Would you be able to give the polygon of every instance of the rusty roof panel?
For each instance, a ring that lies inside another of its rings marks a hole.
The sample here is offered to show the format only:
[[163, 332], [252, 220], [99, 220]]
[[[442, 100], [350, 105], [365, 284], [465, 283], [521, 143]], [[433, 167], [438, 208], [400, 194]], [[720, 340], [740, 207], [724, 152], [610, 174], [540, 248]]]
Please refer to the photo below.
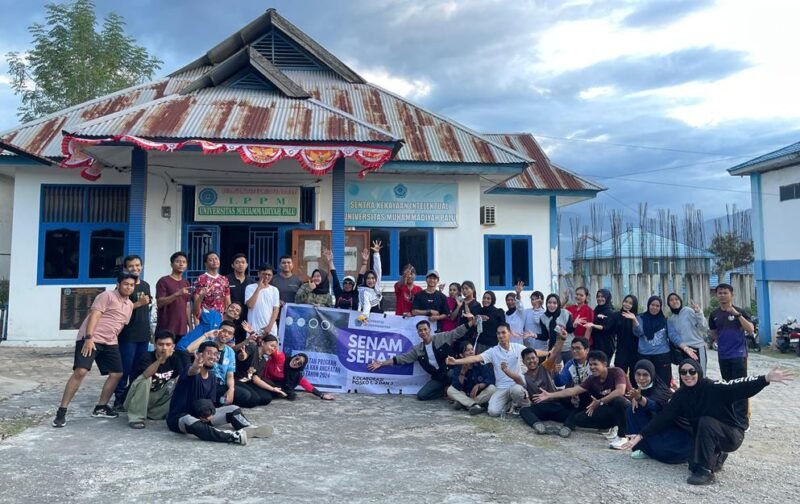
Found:
[[274, 141], [308, 141], [393, 142], [398, 140], [388, 133], [314, 100], [300, 100], [288, 98], [277, 92], [262, 90], [248, 90], [220, 87], [206, 88], [183, 95], [174, 95], [82, 124], [75, 131], [66, 130], [73, 134], [88, 137], [105, 137], [115, 135], [129, 135], [150, 138], [203, 139], [236, 141], [247, 140]]
[[0, 137], [11, 137], [19, 147], [40, 156], [55, 158], [61, 157], [62, 129], [70, 130], [81, 123], [111, 114], [167, 96], [177, 93], [189, 83], [208, 71], [209, 67], [201, 67], [171, 77], [136, 86], [77, 105], [21, 125], [11, 130], [0, 133]]

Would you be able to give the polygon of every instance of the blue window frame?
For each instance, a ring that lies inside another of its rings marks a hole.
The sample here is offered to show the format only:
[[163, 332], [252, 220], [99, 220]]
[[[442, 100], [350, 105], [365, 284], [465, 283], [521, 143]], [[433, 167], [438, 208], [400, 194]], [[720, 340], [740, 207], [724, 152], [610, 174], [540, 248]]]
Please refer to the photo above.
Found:
[[433, 230], [429, 228], [368, 228], [371, 240], [380, 240], [383, 245], [381, 252], [381, 261], [384, 280], [399, 280], [401, 276], [401, 270], [405, 265], [410, 264], [416, 268], [416, 281], [424, 281], [427, 270], [434, 269], [433, 260]]
[[113, 283], [127, 249], [129, 200], [129, 186], [109, 185], [100, 186], [78, 185], [41, 185], [38, 266], [37, 283], [41, 285], [69, 285]]
[[485, 285], [487, 289], [512, 290], [516, 282], [522, 280], [527, 287], [533, 285], [532, 237], [528, 235], [484, 235]]

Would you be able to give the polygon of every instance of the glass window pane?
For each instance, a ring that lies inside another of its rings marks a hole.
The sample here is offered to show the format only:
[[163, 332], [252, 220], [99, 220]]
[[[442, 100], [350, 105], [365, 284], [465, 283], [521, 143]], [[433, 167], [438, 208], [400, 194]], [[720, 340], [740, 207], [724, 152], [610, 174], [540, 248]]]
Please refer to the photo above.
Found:
[[506, 285], [506, 280], [505, 239], [488, 239], [488, 284], [493, 287]]
[[[389, 276], [396, 275], [396, 272], [390, 271], [391, 265], [391, 255], [390, 230], [386, 229], [370, 229], [370, 239], [373, 241], [378, 240], [382, 242], [382, 248], [380, 253], [383, 273], [383, 276]], [[370, 267], [372, 267], [372, 260], [370, 260]]]
[[65, 279], [78, 278], [79, 274], [79, 267], [80, 235], [79, 231], [64, 229], [56, 229], [45, 232], [44, 257], [44, 272], [43, 277], [50, 279]]
[[115, 277], [121, 265], [124, 253], [125, 232], [118, 230], [105, 229], [92, 232], [90, 236], [89, 251], [89, 278], [111, 278]]
[[400, 230], [399, 259], [399, 266], [401, 271], [406, 264], [410, 264], [414, 266], [417, 276], [424, 276], [431, 267], [432, 261], [428, 256], [429, 248], [429, 232], [422, 230], [410, 229]]
[[529, 248], [529, 243], [527, 239], [512, 239], [511, 242], [512, 277], [513, 283], [521, 280], [530, 285], [531, 258]]

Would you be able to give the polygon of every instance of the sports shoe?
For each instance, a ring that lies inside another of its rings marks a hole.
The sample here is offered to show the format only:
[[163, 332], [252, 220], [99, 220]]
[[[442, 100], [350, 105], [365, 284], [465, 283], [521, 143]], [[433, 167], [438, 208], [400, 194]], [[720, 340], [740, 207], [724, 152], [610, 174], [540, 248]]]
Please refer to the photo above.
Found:
[[728, 452], [721, 452], [717, 455], [717, 459], [714, 466], [713, 471], [715, 473], [720, 472], [723, 468], [723, 466], [728, 456]]
[[611, 440], [610, 439], [609, 448], [617, 450], [621, 450], [623, 447], [628, 441], [629, 440], [625, 437], [616, 437], [615, 439]]
[[703, 468], [697, 468], [687, 480], [687, 483], [693, 485], [707, 485], [713, 483], [714, 479], [713, 473], [707, 469]]
[[632, 459], [641, 460], [651, 458], [641, 450], [635, 450], [630, 455]]
[[118, 418], [119, 413], [110, 407], [106, 404], [107, 405], [96, 405], [94, 409], [91, 414], [92, 417], [99, 418]]
[[232, 443], [241, 445], [243, 446], [247, 444], [248, 440], [246, 429], [242, 429], [232, 432]]
[[567, 438], [571, 436], [572, 431], [569, 427], [563, 426], [558, 430], [558, 435], [563, 438]]
[[273, 434], [273, 427], [269, 425], [263, 425], [261, 426], [252, 426], [242, 429], [247, 435], [248, 438], [270, 438]]
[[616, 439], [617, 439], [618, 429], [619, 428], [615, 426], [606, 431], [601, 431], [601, 432], [607, 440], [612, 441]]
[[483, 407], [478, 404], [473, 404], [469, 409], [468, 411], [471, 416], [479, 415], [485, 411]]
[[66, 418], [67, 408], [59, 407], [57, 411], [56, 416], [52, 422], [52, 426], [58, 428], [64, 427], [67, 423]]
[[547, 430], [546, 426], [544, 423], [540, 422], [535, 422], [532, 427], [535, 432], [539, 435], [543, 435], [546, 434]]
[[464, 407], [464, 406], [458, 402], [457, 401], [453, 403], [453, 408], [455, 411], [459, 411], [465, 408]]

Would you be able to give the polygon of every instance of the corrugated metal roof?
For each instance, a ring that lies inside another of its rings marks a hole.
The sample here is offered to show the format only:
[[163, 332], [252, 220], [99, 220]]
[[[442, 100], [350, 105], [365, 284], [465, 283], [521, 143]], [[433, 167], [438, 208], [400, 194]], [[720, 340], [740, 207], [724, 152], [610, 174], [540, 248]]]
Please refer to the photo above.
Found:
[[0, 133], [0, 138], [35, 154], [44, 157], [59, 158], [63, 156], [61, 150], [62, 130], [72, 130], [79, 124], [132, 107], [150, 102], [176, 93], [208, 71], [211, 67], [200, 67], [193, 70], [133, 87], [68, 108], [22, 125], [14, 129]]
[[29, 151], [22, 149], [15, 145], [4, 141], [0, 138], [0, 156], [6, 151], [10, 151], [9, 152], [37, 162], [49, 166], [54, 164], [54, 162], [46, 158], [43, 158]]
[[276, 91], [240, 89], [227, 87], [201, 89], [185, 95], [174, 95], [97, 119], [77, 126], [74, 131], [66, 129], [71, 134], [82, 137], [108, 137], [118, 135], [128, 135], [147, 138], [179, 139], [299, 141], [320, 142], [341, 141], [364, 142], [394, 142], [398, 140], [388, 133], [312, 99], [305, 100], [288, 98]]
[[390, 132], [405, 142], [394, 159], [400, 161], [440, 162], [445, 163], [522, 164], [531, 162], [527, 155], [487, 139], [480, 134], [452, 120], [436, 114], [416, 105], [397, 95], [372, 84], [349, 83], [329, 70], [313, 71], [283, 70], [285, 74], [304, 88], [313, 97], [326, 104], [349, 113], [370, 124]]
[[524, 154], [534, 160], [533, 164], [528, 165], [521, 173], [506, 180], [496, 186], [502, 188], [536, 190], [547, 190], [602, 191], [606, 189], [604, 186], [597, 184], [551, 162], [532, 135], [528, 133], [517, 133], [515, 134], [484, 134], [484, 137], [495, 141]]
[[[753, 263], [749, 263], [749, 264], [735, 268], [731, 270], [726, 272], [724, 276], [724, 283], [731, 284], [731, 275], [733, 274], [750, 275], [754, 274]], [[721, 283], [718, 274], [712, 274], [709, 278], [709, 285], [711, 289], [714, 289]]]
[[769, 162], [778, 160], [781, 158], [788, 157], [787, 162], [793, 161], [792, 157], [797, 158], [800, 163], [800, 142], [798, 142], [752, 159], [728, 169], [729, 172], [733, 174], [738, 174], [735, 172], [747, 172], [758, 171], [759, 166]]
[[714, 254], [704, 249], [693, 247], [649, 231], [643, 231], [640, 227], [628, 229], [619, 236], [619, 251], [615, 250], [614, 241], [610, 238], [592, 246], [587, 247], [583, 256], [586, 260], [611, 258], [619, 256], [623, 257], [638, 258], [643, 256], [647, 258], [665, 257], [688, 258], [713, 258]]

